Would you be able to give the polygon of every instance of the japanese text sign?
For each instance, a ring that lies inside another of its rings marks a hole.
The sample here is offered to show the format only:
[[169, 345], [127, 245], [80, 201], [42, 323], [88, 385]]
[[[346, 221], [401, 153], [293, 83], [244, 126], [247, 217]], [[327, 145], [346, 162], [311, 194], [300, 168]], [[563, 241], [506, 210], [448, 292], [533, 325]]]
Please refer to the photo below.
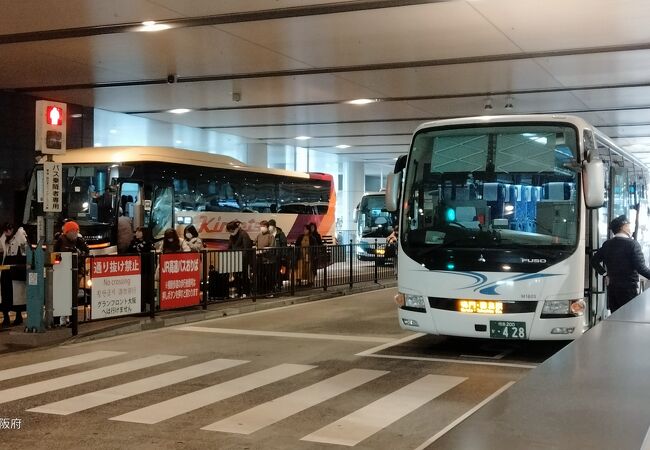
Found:
[[141, 262], [139, 256], [112, 256], [110, 257], [96, 257], [91, 260], [91, 273], [92, 285], [91, 294], [92, 302], [91, 319], [95, 319], [140, 313], [141, 309]]
[[201, 255], [197, 253], [179, 253], [177, 254], [162, 254], [159, 261], [160, 267], [160, 310], [169, 309], [197, 305], [200, 303], [200, 277]]

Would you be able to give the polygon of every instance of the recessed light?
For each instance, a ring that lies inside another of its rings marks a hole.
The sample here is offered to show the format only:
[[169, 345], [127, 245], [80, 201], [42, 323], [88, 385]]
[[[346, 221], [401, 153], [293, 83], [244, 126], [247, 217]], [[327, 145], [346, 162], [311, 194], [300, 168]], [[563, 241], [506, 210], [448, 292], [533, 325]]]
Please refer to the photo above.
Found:
[[337, 148], [349, 148], [351, 147], [347, 144], [340, 144], [335, 147]]
[[312, 138], [309, 136], [298, 136], [293, 139], [300, 140], [308, 140]]
[[165, 30], [170, 28], [170, 26], [165, 24], [159, 24], [155, 21], [142, 21], [142, 26], [139, 31], [151, 32], [156, 31], [160, 31]]
[[377, 99], [371, 99], [365, 98], [362, 98], [358, 99], [352, 100], [345, 102], [349, 104], [360, 105], [365, 105], [371, 103], [377, 102], [379, 100]]
[[184, 108], [178, 108], [174, 109], [168, 110], [169, 113], [178, 114], [183, 114], [191, 111], [190, 109]]

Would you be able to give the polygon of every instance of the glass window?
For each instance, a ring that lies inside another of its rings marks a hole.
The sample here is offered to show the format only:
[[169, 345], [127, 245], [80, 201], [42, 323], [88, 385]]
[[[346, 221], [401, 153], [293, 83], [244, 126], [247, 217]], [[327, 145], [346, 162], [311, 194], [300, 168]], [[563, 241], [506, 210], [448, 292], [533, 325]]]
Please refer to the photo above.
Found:
[[578, 178], [576, 172], [577, 138], [575, 129], [569, 126], [522, 123], [483, 127], [423, 130], [415, 137], [407, 171], [402, 231], [412, 248], [441, 247], [475, 248], [492, 247], [515, 248], [522, 246], [572, 246], [576, 244], [577, 224], [577, 210], [576, 195]]

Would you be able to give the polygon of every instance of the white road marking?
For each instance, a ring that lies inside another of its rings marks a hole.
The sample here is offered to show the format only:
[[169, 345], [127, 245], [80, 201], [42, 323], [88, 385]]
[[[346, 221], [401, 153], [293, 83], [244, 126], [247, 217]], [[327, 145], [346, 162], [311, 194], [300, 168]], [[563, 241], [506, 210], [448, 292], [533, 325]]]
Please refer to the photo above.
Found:
[[67, 415], [99, 406], [164, 387], [247, 363], [250, 361], [223, 359], [217, 359], [150, 377], [82, 395], [30, 409], [27, 411], [42, 413], [62, 415]]
[[96, 351], [62, 358], [3, 370], [0, 370], [0, 381], [27, 376], [34, 374], [85, 363], [125, 354], [125, 352], [109, 351]]
[[309, 333], [287, 332], [272, 331], [250, 330], [222, 328], [218, 328], [194, 326], [187, 326], [179, 328], [175, 328], [176, 331], [185, 331], [236, 335], [259, 336], [306, 339], [330, 340], [356, 342], [380, 342], [384, 343], [394, 341], [390, 338], [358, 336], [327, 334]]
[[307, 371], [316, 367], [309, 365], [287, 364], [281, 364], [274, 367], [244, 376], [190, 393], [118, 416], [110, 418], [110, 420], [148, 424], [154, 424], [195, 410], [214, 403]]
[[357, 444], [439, 396], [463, 382], [468, 378], [437, 375], [426, 375], [426, 376], [332, 423], [302, 438], [301, 440], [314, 442], [353, 446]]
[[499, 395], [515, 383], [515, 381], [510, 381], [462, 415], [455, 420], [415, 449], [416, 450], [422, 450], [429, 446], [456, 426]]
[[650, 428], [649, 428], [646, 433], [645, 437], [642, 443], [640, 450], [650, 450]]
[[0, 391], [0, 403], [4, 403], [37, 395], [109, 377], [185, 358], [185, 356], [165, 355], [154, 355], [147, 357], [103, 367], [39, 382], [29, 384]]
[[400, 339], [392, 340], [386, 343], [358, 353], [354, 356], [369, 356], [373, 354], [386, 349], [392, 347], [399, 345], [426, 335], [425, 333], [415, 333]]
[[461, 364], [474, 365], [483, 365], [529, 369], [533, 369], [539, 366], [535, 364], [505, 363], [507, 362], [477, 361], [473, 361], [448, 358], [440, 358], [418, 357], [406, 356], [384, 355], [372, 354], [370, 355], [360, 355], [374, 358], [393, 359], [424, 361], [437, 362]]
[[201, 428], [205, 430], [244, 434], [250, 434], [339, 395], [373, 380], [388, 373], [387, 371], [356, 369], [352, 369], [345, 372], [294, 392]]

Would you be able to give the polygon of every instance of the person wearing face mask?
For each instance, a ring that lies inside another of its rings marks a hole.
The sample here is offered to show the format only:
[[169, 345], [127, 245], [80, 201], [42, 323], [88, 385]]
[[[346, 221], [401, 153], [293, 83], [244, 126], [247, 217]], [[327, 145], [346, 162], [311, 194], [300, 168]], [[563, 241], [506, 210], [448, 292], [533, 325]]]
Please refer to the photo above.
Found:
[[145, 227], [138, 227], [135, 232], [134, 237], [129, 246], [127, 253], [144, 253], [153, 251], [153, 246], [151, 242], [145, 237], [147, 230]]
[[189, 246], [185, 241], [181, 241], [175, 229], [169, 227], [164, 233], [162, 249], [162, 253], [170, 253], [189, 252], [190, 250]]
[[233, 273], [233, 282], [237, 292], [238, 297], [244, 298], [250, 294], [250, 278], [249, 274], [250, 260], [253, 244], [252, 240], [246, 231], [240, 228], [240, 221], [231, 221], [226, 225], [226, 229], [230, 235], [229, 238], [228, 250], [242, 251], [242, 271]]
[[274, 255], [275, 268], [272, 274], [272, 284], [275, 292], [280, 292], [282, 287], [282, 279], [290, 272], [287, 270], [288, 266], [289, 256], [287, 247], [288, 247], [287, 237], [281, 228], [277, 227], [275, 219], [268, 220], [269, 226], [269, 232], [273, 238], [273, 247], [276, 248]]
[[200, 252], [204, 249], [204, 245], [194, 225], [188, 225], [184, 231], [185, 241], [189, 247], [191, 252]]
[[269, 231], [269, 222], [263, 219], [260, 223], [260, 231], [255, 240], [255, 245], [257, 249], [257, 271], [256, 275], [257, 287], [257, 293], [261, 295], [265, 295], [269, 297], [273, 297], [274, 279], [273, 275], [275, 270], [273, 250], [268, 250], [274, 246], [274, 237]]

